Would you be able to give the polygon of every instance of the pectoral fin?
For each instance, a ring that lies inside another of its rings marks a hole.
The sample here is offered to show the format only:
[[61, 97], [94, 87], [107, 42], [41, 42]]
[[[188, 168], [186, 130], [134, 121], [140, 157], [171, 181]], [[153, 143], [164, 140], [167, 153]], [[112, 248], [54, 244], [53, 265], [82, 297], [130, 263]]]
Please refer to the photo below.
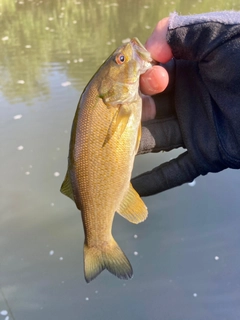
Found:
[[146, 205], [144, 203], [138, 194], [135, 190], [130, 183], [129, 188], [124, 197], [117, 211], [118, 213], [131, 222], [137, 224], [143, 221], [147, 218], [148, 212]]
[[118, 138], [120, 138], [126, 127], [131, 113], [129, 112], [131, 111], [126, 110], [123, 105], [120, 105], [117, 109], [111, 122], [108, 130], [107, 135], [105, 139], [102, 147], [104, 147], [109, 141], [116, 131], [118, 131]]
[[70, 180], [68, 170], [65, 177], [65, 178], [63, 182], [60, 190], [61, 192], [62, 193], [71, 199], [75, 202], [75, 201], [72, 189], [71, 182]]

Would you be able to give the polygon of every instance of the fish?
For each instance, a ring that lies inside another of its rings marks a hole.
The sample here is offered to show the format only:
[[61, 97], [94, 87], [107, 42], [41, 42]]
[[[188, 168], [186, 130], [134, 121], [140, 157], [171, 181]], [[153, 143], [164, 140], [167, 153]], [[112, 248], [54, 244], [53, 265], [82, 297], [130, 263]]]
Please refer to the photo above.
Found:
[[152, 59], [150, 54], [136, 37], [115, 50], [97, 71], [86, 86], [81, 95], [73, 121], [70, 140], [67, 172], [61, 187], [61, 192], [73, 200], [81, 213], [85, 237], [84, 246], [84, 275], [87, 283], [97, 277], [104, 269], [121, 279], [130, 279], [133, 275], [132, 267], [127, 257], [112, 236], [112, 224], [116, 212], [131, 222], [137, 224], [147, 219], [148, 211], [146, 205], [132, 186], [130, 181], [135, 157], [138, 150], [141, 137], [141, 125], [142, 97], [139, 87], [139, 81], [140, 75], [150, 68]]

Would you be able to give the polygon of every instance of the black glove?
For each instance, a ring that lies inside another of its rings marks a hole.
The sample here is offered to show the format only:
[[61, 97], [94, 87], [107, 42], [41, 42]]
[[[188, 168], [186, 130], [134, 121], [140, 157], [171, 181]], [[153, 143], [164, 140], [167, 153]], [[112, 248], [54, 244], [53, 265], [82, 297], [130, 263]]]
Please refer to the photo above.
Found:
[[[173, 88], [175, 69], [175, 60], [171, 60], [165, 67], [169, 74], [170, 82], [167, 88], [163, 93], [153, 96], [157, 109], [156, 119], [142, 123], [142, 137], [139, 148], [138, 154], [142, 154], [151, 152], [168, 151], [180, 147], [186, 148], [185, 147], [174, 105], [174, 92]], [[146, 172], [132, 179], [133, 186], [139, 194], [141, 196], [149, 196], [182, 184], [186, 182], [191, 182], [200, 174], [187, 151], [178, 157], [155, 168], [152, 171]]]
[[177, 158], [163, 164], [151, 171], [142, 174], [132, 179], [133, 186], [141, 196], [149, 196], [193, 180], [200, 175], [205, 175], [209, 172], [218, 172], [226, 168], [240, 168], [240, 38], [240, 24], [229, 25], [207, 22], [205, 26], [202, 22], [198, 25], [189, 25], [180, 28], [181, 32], [176, 28], [169, 31], [168, 40], [176, 59], [165, 65], [171, 81], [165, 92], [153, 97], [157, 108], [157, 114], [156, 119], [142, 123], [142, 138], [138, 154], [150, 152], [168, 151], [174, 148], [182, 147], [188, 150]]

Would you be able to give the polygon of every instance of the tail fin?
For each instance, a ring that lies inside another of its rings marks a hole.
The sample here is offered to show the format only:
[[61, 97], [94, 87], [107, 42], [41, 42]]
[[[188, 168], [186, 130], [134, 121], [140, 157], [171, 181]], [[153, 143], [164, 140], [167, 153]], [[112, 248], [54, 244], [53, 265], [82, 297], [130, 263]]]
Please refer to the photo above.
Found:
[[84, 271], [85, 275], [85, 279], [88, 283], [96, 277], [105, 269], [107, 270], [121, 279], [130, 279], [133, 275], [133, 271], [131, 265], [129, 261], [121, 249], [113, 238], [108, 244], [102, 248], [93, 247], [89, 247], [84, 243], [84, 265], [85, 269]]

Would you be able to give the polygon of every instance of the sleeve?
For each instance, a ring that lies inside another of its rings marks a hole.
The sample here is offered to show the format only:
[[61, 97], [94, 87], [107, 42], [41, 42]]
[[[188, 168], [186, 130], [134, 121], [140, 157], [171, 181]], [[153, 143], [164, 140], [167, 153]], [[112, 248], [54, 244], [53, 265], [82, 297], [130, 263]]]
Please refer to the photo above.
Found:
[[184, 142], [191, 158], [197, 164], [199, 172], [204, 175], [210, 172], [218, 172], [228, 167], [233, 168], [240, 168], [240, 12], [229, 12], [225, 11], [191, 16], [179, 16], [175, 13], [171, 15], [169, 25], [167, 40], [172, 50], [176, 64], [175, 75], [175, 90], [174, 95], [176, 112]]

